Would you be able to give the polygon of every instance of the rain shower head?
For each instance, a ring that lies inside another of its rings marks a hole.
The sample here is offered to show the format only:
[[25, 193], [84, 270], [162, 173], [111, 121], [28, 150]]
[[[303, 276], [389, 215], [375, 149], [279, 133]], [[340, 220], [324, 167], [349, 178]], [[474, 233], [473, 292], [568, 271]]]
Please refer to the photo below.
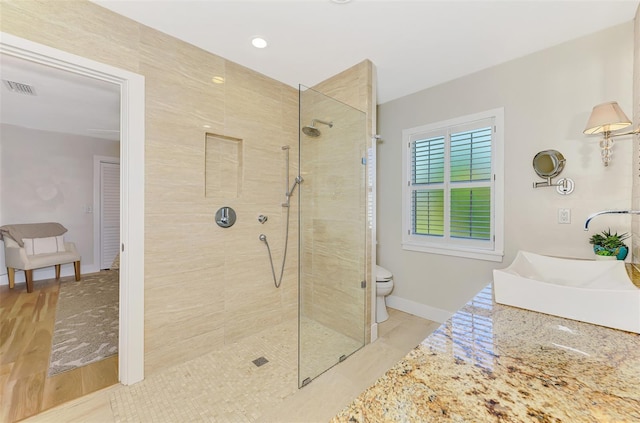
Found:
[[313, 119], [311, 123], [311, 125], [305, 126], [302, 128], [302, 132], [306, 135], [310, 137], [318, 137], [321, 135], [321, 131], [317, 128], [315, 126], [316, 122], [319, 123], [329, 126], [329, 128], [333, 128], [333, 122], [328, 122], [317, 119]]
[[310, 137], [319, 137], [321, 134], [321, 132], [316, 128], [312, 125], [313, 126], [306, 126], [302, 128], [302, 132], [306, 135]]

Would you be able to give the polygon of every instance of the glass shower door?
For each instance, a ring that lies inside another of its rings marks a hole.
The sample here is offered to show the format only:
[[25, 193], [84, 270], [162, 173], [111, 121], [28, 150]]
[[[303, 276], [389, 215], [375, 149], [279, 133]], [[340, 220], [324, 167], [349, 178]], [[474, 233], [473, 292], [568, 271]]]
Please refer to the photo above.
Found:
[[299, 206], [299, 373], [299, 386], [303, 386], [317, 376], [361, 348], [365, 342], [365, 322], [366, 290], [362, 284], [365, 279], [366, 253], [366, 114], [310, 88], [300, 86], [300, 129], [299, 158], [300, 174], [304, 180], [300, 187]]

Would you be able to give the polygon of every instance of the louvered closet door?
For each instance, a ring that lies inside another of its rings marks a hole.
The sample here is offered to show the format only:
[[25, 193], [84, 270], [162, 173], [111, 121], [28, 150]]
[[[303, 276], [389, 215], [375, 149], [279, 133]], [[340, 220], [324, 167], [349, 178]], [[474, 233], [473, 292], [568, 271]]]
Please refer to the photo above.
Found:
[[100, 187], [101, 191], [100, 212], [101, 248], [101, 269], [109, 269], [119, 250], [120, 241], [119, 237], [120, 221], [120, 164], [101, 162], [100, 167]]

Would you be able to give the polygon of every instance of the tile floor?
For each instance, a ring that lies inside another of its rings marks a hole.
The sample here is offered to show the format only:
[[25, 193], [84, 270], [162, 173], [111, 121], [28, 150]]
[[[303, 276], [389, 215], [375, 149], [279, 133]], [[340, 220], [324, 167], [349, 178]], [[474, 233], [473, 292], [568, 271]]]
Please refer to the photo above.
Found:
[[[29, 422], [174, 422], [179, 421], [202, 422], [325, 422], [329, 420], [415, 346], [440, 325], [396, 310], [390, 310], [390, 320], [379, 325], [379, 337], [377, 341], [362, 348], [339, 365], [322, 374], [303, 389], [297, 390], [297, 347], [290, 341], [297, 338], [297, 322], [286, 323], [235, 344], [150, 376], [140, 383], [130, 386], [117, 385], [72, 401], [28, 419]], [[263, 355], [270, 362], [258, 368], [251, 361]]]
[[348, 356], [352, 354], [363, 346], [364, 340], [355, 340], [349, 337], [343, 335], [323, 325], [312, 319], [302, 317], [300, 331], [301, 341], [301, 348], [299, 351], [301, 364], [299, 374], [300, 382], [307, 378], [313, 379], [330, 367], [338, 363], [340, 357], [344, 355]]

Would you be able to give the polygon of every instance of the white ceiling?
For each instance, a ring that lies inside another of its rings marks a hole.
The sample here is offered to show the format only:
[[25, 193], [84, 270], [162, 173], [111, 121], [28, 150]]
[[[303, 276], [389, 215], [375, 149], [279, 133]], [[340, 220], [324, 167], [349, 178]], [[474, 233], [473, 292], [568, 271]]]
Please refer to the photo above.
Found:
[[[3, 82], [0, 88], [0, 122], [32, 129], [52, 131], [112, 140], [119, 140], [120, 110], [120, 86], [106, 82], [6, 55], [0, 55], [0, 78]], [[36, 95], [28, 95], [12, 91], [4, 84], [6, 80], [32, 86]]]
[[[551, 1], [547, 0], [515, 1], [354, 0], [339, 5], [329, 0], [135, 0], [100, 0], [94, 2], [137, 21], [295, 87], [299, 84], [312, 86], [366, 59], [370, 59], [377, 68], [378, 103], [382, 103], [608, 27], [633, 20], [640, 0]], [[4, 85], [0, 87], [0, 122], [32, 128], [112, 139], [119, 139], [119, 86], [5, 56], [0, 56], [0, 77], [35, 86], [38, 95], [34, 97], [10, 92]], [[250, 41], [256, 35], [269, 41], [268, 47], [261, 50], [252, 47]]]
[[[143, 0], [93, 0], [98, 4], [132, 19], [295, 87], [299, 84], [312, 86], [365, 59], [370, 59], [377, 67], [379, 104], [512, 59], [633, 19], [639, 2], [610, 0], [598, 1], [512, 1], [353, 0], [342, 5], [329, 0], [175, 0], [165, 1]], [[260, 36], [270, 43], [263, 51], [252, 47], [250, 41], [255, 36]]]

